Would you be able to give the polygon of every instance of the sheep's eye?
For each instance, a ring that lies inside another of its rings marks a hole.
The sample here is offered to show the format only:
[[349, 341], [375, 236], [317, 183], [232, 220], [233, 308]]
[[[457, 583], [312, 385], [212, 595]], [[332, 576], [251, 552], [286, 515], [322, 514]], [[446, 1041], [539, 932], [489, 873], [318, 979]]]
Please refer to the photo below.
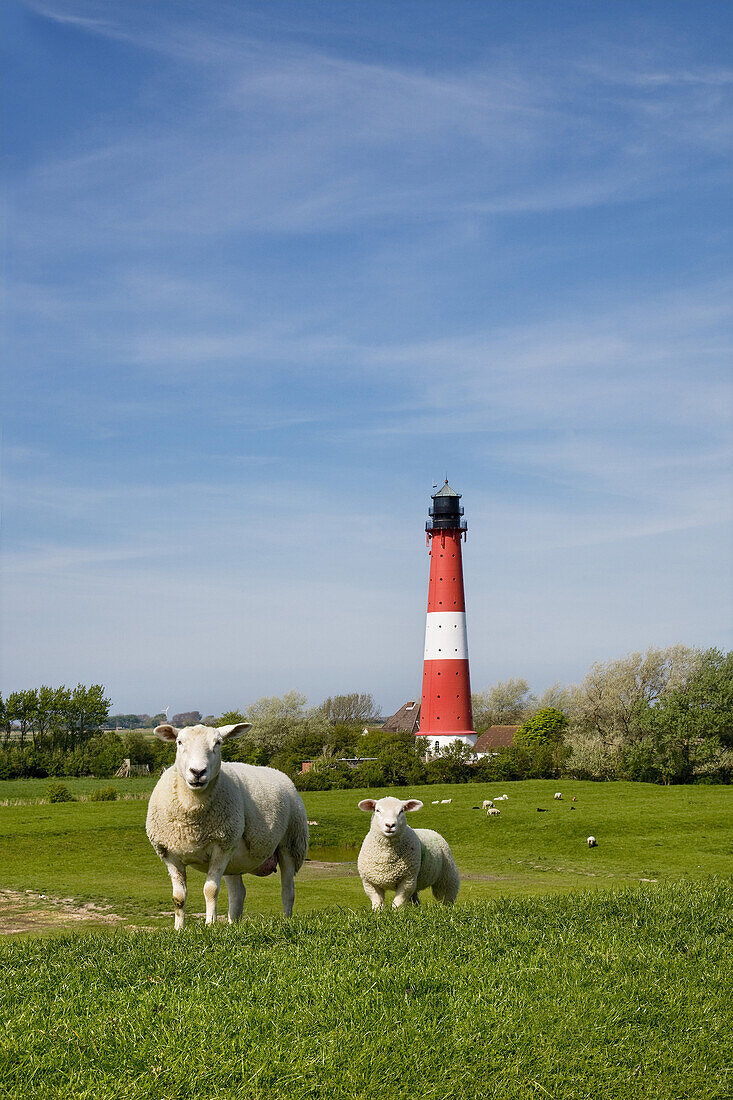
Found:
[[382, 812], [380, 808], [378, 807], [379, 806], [375, 807], [375, 812], [380, 813]]

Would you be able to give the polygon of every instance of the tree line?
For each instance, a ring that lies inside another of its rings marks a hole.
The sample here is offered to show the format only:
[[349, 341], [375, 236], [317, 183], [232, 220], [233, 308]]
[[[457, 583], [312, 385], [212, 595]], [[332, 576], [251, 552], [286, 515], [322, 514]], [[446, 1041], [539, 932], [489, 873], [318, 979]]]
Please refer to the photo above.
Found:
[[[224, 758], [274, 766], [292, 775], [300, 789], [407, 785], [427, 782], [494, 781], [567, 775], [584, 779], [623, 779], [662, 783], [729, 782], [733, 779], [733, 653], [676, 646], [593, 664], [580, 685], [552, 687], [537, 697], [523, 678], [502, 681], [473, 695], [474, 727], [479, 733], [494, 724], [520, 726], [512, 745], [477, 760], [463, 745], [454, 745], [437, 757], [425, 758], [423, 739], [407, 733], [395, 734], [369, 726], [378, 711], [372, 696], [361, 692], [330, 697], [318, 706], [308, 706], [307, 698], [297, 691], [262, 698], [244, 708], [202, 719], [211, 726], [246, 721], [253, 725], [244, 738], [224, 743]], [[0, 698], [0, 779], [16, 775], [111, 775], [125, 757], [156, 769], [172, 762], [173, 748], [131, 729], [122, 736], [104, 729], [120, 716], [109, 717], [109, 702], [101, 685], [79, 686], [74, 689], [45, 687]], [[171, 722], [179, 727], [202, 720], [198, 710], [173, 715]], [[300, 771], [305, 760], [313, 763], [309, 772]], [[154, 723], [166, 720], [162, 712], [149, 720]], [[347, 759], [362, 761], [355, 768], [346, 763]]]

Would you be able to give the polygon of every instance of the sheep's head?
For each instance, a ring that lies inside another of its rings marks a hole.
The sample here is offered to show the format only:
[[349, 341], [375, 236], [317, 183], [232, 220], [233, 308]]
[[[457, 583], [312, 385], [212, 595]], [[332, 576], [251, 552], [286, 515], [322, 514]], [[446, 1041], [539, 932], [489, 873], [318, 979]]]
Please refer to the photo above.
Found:
[[406, 822], [405, 813], [422, 809], [423, 803], [416, 799], [402, 801], [394, 797], [386, 797], [378, 801], [371, 799], [366, 799], [359, 802], [359, 808], [364, 812], [372, 812], [372, 828], [386, 837], [399, 836], [404, 829]]
[[221, 745], [226, 738], [242, 736], [252, 726], [246, 722], [216, 728], [200, 725], [178, 729], [168, 724], [159, 725], [154, 731], [157, 737], [164, 741], [175, 742], [177, 746], [175, 764], [176, 769], [191, 790], [204, 791], [218, 775], [221, 767]]

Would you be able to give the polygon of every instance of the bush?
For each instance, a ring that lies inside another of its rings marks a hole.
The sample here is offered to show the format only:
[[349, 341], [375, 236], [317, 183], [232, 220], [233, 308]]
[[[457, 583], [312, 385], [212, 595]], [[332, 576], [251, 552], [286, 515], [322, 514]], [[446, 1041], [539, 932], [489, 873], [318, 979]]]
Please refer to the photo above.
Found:
[[296, 774], [293, 778], [294, 785], [298, 791], [323, 791], [333, 789], [332, 777], [327, 771], [312, 771]]
[[89, 800], [94, 802], [111, 801], [117, 800], [118, 796], [117, 790], [111, 786], [100, 788], [91, 793]]
[[49, 803], [59, 803], [77, 801], [66, 786], [60, 783], [53, 783], [48, 785], [46, 794]]

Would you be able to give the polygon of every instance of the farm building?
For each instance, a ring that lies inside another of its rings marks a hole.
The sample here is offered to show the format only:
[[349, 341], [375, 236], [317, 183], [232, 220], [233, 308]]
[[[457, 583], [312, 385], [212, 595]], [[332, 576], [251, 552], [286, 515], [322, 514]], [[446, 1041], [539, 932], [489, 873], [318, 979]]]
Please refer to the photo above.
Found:
[[473, 752], [477, 756], [495, 755], [499, 749], [511, 747], [513, 743], [515, 734], [520, 727], [519, 725], [493, 725], [479, 736], [473, 748]]
[[419, 729], [420, 704], [415, 701], [408, 701], [399, 708], [397, 712], [387, 719], [384, 723], [382, 728], [386, 731], [393, 732], [402, 732], [417, 733]]

